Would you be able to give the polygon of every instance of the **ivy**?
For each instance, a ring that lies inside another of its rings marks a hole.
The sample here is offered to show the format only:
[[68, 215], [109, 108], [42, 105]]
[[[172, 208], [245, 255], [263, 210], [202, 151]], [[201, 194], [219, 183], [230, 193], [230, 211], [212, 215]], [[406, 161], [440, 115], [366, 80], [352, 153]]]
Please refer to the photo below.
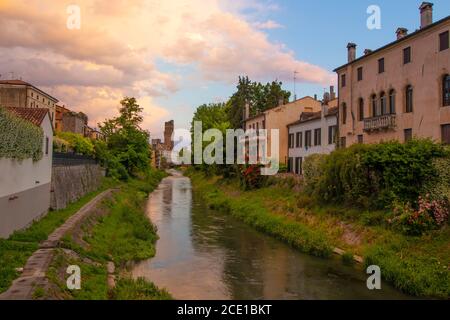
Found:
[[32, 158], [34, 162], [42, 159], [43, 153], [43, 140], [44, 134], [42, 128], [38, 127], [27, 121], [12, 114], [4, 108], [0, 108], [0, 158], [10, 158], [20, 160]]

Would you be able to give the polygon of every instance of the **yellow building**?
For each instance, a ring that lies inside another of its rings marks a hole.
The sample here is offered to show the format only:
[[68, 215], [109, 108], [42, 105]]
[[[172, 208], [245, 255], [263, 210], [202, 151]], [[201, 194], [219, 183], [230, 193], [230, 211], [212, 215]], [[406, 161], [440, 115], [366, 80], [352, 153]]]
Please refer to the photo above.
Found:
[[366, 50], [363, 56], [356, 60], [356, 45], [351, 42], [348, 46], [348, 63], [336, 69], [339, 85], [339, 121], [340, 145], [347, 146], [357, 143], [376, 143], [389, 140], [407, 141], [413, 137], [427, 138], [450, 143], [450, 57], [449, 42], [450, 16], [433, 24], [433, 3], [424, 2], [420, 7], [421, 28], [410, 35], [405, 28], [398, 28], [396, 41], [374, 51]]

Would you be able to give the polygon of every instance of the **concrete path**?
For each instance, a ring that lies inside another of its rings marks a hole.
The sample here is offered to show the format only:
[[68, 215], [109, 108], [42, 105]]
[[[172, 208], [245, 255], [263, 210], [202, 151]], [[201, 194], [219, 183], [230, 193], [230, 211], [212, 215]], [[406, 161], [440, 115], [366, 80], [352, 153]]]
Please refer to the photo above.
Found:
[[58, 247], [60, 241], [64, 235], [81, 221], [107, 196], [114, 190], [110, 189], [98, 195], [88, 203], [81, 208], [78, 212], [70, 217], [63, 225], [58, 228], [49, 236], [47, 240], [40, 244], [40, 249], [33, 253], [33, 254], [28, 260], [20, 277], [13, 282], [11, 286], [7, 291], [0, 295], [0, 300], [32, 300], [35, 287], [44, 287], [47, 282], [46, 275], [47, 270], [54, 256], [54, 249]]

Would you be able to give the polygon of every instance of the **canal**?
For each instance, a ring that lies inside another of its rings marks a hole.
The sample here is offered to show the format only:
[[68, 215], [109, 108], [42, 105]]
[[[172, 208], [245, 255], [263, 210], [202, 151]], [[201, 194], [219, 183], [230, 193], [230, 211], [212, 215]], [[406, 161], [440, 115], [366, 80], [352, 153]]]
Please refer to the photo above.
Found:
[[149, 260], [138, 263], [133, 267], [133, 276], [145, 278], [166, 289], [177, 299], [372, 299], [405, 299], [409, 298], [383, 282], [381, 290], [371, 291], [366, 288], [366, 274], [362, 271], [343, 265], [339, 259], [322, 259], [306, 255], [275, 239], [259, 232], [228, 215], [209, 209], [202, 201], [200, 196], [193, 193], [189, 178], [176, 174], [165, 179], [150, 197], [147, 207], [147, 213], [158, 229], [159, 239], [157, 243], [156, 256]]

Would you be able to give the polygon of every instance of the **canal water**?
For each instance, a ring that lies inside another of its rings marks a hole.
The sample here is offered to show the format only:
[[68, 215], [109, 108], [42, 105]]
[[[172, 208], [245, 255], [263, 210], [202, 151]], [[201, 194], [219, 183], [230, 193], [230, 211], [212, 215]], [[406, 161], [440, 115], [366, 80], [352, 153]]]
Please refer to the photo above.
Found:
[[132, 272], [134, 277], [143, 277], [168, 290], [175, 299], [370, 299], [401, 299], [410, 298], [382, 282], [382, 290], [370, 291], [366, 285], [367, 274], [352, 267], [344, 266], [341, 261], [334, 259], [329, 260], [317, 258], [303, 254], [278, 240], [263, 234], [226, 214], [209, 209], [193, 191], [189, 179], [176, 173], [164, 180], [156, 191], [152, 193], [147, 206], [147, 213], [158, 229], [159, 239], [157, 243], [156, 256], [149, 260], [135, 264]]

